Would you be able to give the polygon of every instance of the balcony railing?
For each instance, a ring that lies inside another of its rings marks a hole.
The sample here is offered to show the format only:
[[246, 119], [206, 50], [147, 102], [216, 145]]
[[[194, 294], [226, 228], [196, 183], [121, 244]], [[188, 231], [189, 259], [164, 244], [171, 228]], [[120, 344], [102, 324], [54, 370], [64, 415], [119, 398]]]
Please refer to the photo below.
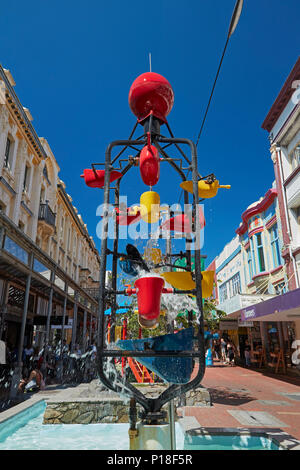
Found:
[[55, 227], [56, 214], [53, 212], [49, 206], [47, 200], [46, 203], [41, 203], [39, 208], [39, 212], [38, 219], [42, 221], [44, 221], [49, 225], [53, 227]]

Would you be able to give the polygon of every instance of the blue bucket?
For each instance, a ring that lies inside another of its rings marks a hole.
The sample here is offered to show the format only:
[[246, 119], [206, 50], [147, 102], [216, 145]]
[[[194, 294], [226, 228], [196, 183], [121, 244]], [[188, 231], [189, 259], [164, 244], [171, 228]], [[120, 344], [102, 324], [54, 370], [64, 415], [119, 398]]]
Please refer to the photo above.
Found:
[[[170, 334], [149, 338], [130, 340], [120, 340], [115, 344], [123, 350], [132, 351], [145, 351], [149, 350], [158, 351], [168, 351], [172, 352], [187, 351], [192, 351], [193, 348], [194, 328], [188, 328], [175, 334]], [[191, 357], [137, 357], [136, 360], [152, 371], [166, 382], [174, 384], [184, 384], [189, 382], [193, 369], [193, 361]]]

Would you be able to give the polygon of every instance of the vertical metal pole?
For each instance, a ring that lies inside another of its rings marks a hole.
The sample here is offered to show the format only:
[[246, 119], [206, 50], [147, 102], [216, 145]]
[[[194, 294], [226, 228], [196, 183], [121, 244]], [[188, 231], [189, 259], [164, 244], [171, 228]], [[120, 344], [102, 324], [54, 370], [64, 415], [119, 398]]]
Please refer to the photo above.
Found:
[[27, 318], [28, 306], [30, 290], [31, 283], [32, 271], [31, 273], [33, 262], [33, 255], [31, 252], [29, 255], [29, 261], [30, 271], [28, 275], [27, 276], [26, 282], [25, 297], [24, 302], [22, 319], [20, 337], [19, 341], [18, 358], [18, 367], [22, 368], [22, 358], [24, 343], [24, 339], [26, 323]]
[[[114, 220], [114, 235], [113, 250], [112, 273], [112, 290], [117, 291], [117, 269], [118, 255], [117, 257], [118, 249], [119, 227], [117, 223], [116, 214], [114, 211], [113, 222]], [[113, 343], [115, 342], [115, 337], [116, 315], [116, 295], [113, 298], [111, 309], [111, 317], [110, 323], [111, 327], [110, 332], [110, 342]], [[117, 182], [115, 189], [115, 207], [118, 207], [119, 203], [119, 185]]]
[[7, 303], [9, 288], [9, 282], [7, 281], [3, 281], [4, 283], [3, 291], [2, 296], [0, 310], [0, 341], [2, 338], [6, 319], [7, 307]]
[[[172, 249], [172, 245], [171, 241], [172, 241], [170, 232], [169, 232], [166, 239], [166, 253], [167, 263], [171, 264], [172, 261], [171, 254]], [[167, 324], [167, 333], [171, 334], [172, 333], [174, 332], [174, 320], [169, 320]], [[173, 268], [169, 268], [170, 272], [172, 269]]]
[[172, 398], [169, 402], [168, 406], [170, 425], [170, 434], [171, 450], [176, 450], [176, 441], [175, 422], [175, 412], [174, 401]]
[[83, 353], [87, 352], [86, 351], [86, 333], [87, 317], [87, 312], [88, 311], [84, 310], [83, 327], [83, 334], [82, 341], [83, 349]]
[[100, 284], [99, 293], [98, 323], [97, 347], [99, 351], [103, 350], [104, 345], [104, 321], [105, 299], [105, 283], [107, 247], [108, 228], [109, 218], [109, 187], [110, 183], [111, 161], [111, 150], [113, 147], [112, 143], [106, 148], [105, 159], [105, 167], [104, 190], [104, 212], [102, 222], [102, 237], [101, 244], [100, 267], [99, 286]]
[[[4, 330], [5, 316], [6, 318], [7, 301], [8, 283], [6, 280], [5, 284], [3, 294], [1, 301], [1, 304], [0, 309], [1, 307], [0, 316], [0, 340], [2, 339], [2, 335]], [[5, 231], [4, 227], [0, 227], [0, 251], [3, 247], [5, 234]]]
[[73, 353], [75, 348], [76, 339], [77, 327], [77, 320], [78, 306], [77, 302], [78, 296], [78, 292], [76, 291], [74, 295], [74, 305], [73, 316], [72, 331], [71, 350], [70, 352]]
[[91, 311], [90, 314], [90, 318], [89, 333], [89, 340], [91, 346], [92, 343], [92, 330], [93, 316]]
[[204, 315], [203, 308], [202, 285], [201, 263], [200, 242], [201, 244], [200, 227], [200, 222], [199, 218], [200, 216], [198, 208], [199, 195], [198, 190], [198, 169], [197, 150], [196, 145], [190, 141], [190, 145], [192, 153], [192, 170], [193, 192], [193, 214], [195, 222], [195, 229], [196, 239], [194, 243], [196, 244], [194, 252], [195, 273], [196, 289], [196, 299], [200, 314], [198, 317], [199, 329], [198, 336], [199, 348], [201, 348], [199, 359], [199, 369], [203, 371], [204, 375], [205, 367], [205, 348], [203, 339], [204, 337]]
[[46, 327], [45, 347], [44, 355], [45, 359], [47, 362], [49, 345], [50, 331], [50, 323], [52, 310], [53, 294], [53, 285], [55, 278], [55, 271], [51, 271], [51, 285], [48, 302], [47, 318]]
[[63, 353], [64, 341], [65, 323], [66, 312], [67, 302], [67, 291], [68, 287], [66, 283], [65, 284], [65, 294], [64, 298], [63, 315], [62, 325], [61, 336], [61, 346], [60, 357], [62, 360]]

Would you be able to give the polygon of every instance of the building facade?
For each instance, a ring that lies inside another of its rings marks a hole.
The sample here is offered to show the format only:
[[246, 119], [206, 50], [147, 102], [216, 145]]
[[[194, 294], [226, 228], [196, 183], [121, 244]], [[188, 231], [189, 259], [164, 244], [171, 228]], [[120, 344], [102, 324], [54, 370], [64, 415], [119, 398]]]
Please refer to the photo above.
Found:
[[283, 246], [283, 234], [276, 185], [275, 181], [273, 185], [258, 201], [251, 204], [243, 213], [241, 217], [242, 221], [236, 231], [236, 235], [231, 242], [227, 244], [208, 269], [212, 269], [213, 264], [216, 272], [215, 285], [215, 297], [218, 302], [218, 308], [227, 314], [226, 318], [220, 322], [220, 333], [234, 342], [240, 360], [244, 361], [244, 352], [246, 341], [250, 346], [253, 355], [257, 349], [265, 349], [267, 356], [281, 350], [284, 354], [286, 365], [291, 366], [292, 346], [297, 337], [297, 322], [291, 321], [286, 317], [279, 321], [277, 317], [270, 315], [261, 320], [252, 316], [244, 316], [244, 312], [251, 312], [258, 308], [268, 307], [273, 299], [285, 295], [289, 290], [288, 272], [282, 254]]
[[11, 73], [0, 66], [0, 340], [4, 341], [9, 349], [17, 349], [17, 362], [21, 364], [22, 348], [33, 342], [40, 347], [51, 339], [54, 333], [59, 337], [63, 334], [72, 350], [78, 342], [84, 349], [93, 338], [96, 326], [100, 258], [94, 242], [66, 189], [64, 182], [59, 178], [59, 166], [46, 139], [38, 137], [32, 124], [32, 117], [28, 109], [22, 106], [14, 90], [15, 84]]
[[299, 58], [278, 95], [262, 125], [263, 129], [269, 132], [269, 138], [271, 145], [270, 152], [273, 163], [278, 193], [279, 207], [283, 230], [283, 243], [282, 256], [285, 260], [288, 276], [289, 288], [292, 290], [300, 287], [300, 58]]

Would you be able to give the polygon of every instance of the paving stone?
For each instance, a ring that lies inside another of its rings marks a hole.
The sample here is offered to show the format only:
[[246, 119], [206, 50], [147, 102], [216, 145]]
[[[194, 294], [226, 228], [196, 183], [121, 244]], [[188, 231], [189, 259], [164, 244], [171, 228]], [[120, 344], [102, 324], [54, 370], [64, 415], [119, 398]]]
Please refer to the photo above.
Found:
[[290, 427], [277, 419], [270, 414], [266, 412], [250, 411], [231, 410], [227, 410], [233, 417], [243, 425], [250, 426], [276, 427]]
[[267, 400], [266, 400], [258, 400], [255, 402], [262, 404], [262, 405], [273, 406], [292, 406], [292, 404], [286, 401]]

